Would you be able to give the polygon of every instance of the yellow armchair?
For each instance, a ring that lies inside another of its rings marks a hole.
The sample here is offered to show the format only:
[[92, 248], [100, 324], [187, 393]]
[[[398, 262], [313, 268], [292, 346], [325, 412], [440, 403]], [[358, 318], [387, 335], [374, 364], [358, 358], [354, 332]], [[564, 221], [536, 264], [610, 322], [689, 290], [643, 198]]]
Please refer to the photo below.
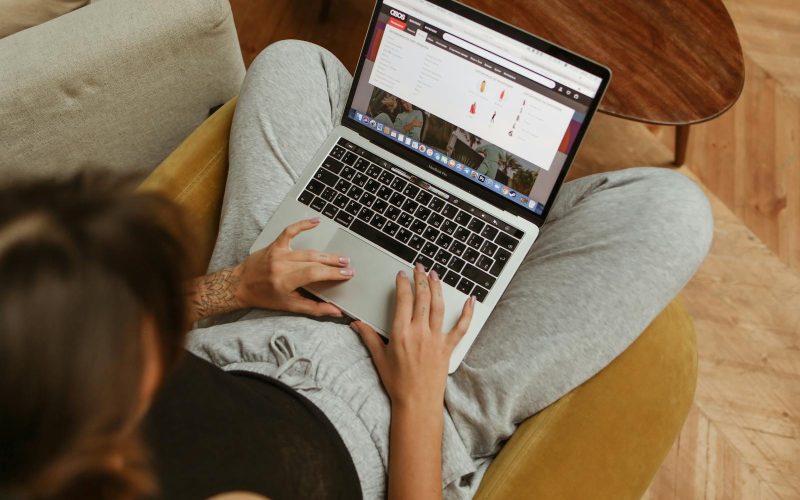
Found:
[[[476, 499], [569, 499], [616, 500], [641, 498], [680, 431], [693, 399], [697, 373], [697, 360], [694, 329], [684, 308], [677, 299], [665, 309], [629, 348], [602, 371], [552, 405], [523, 422], [492, 463], [477, 492]], [[192, 221], [195, 237], [191, 268], [196, 275], [204, 272], [215, 244], [228, 164], [228, 137], [236, 102], [234, 98], [211, 116], [182, 143], [142, 184], [142, 189], [159, 191], [183, 206]]]

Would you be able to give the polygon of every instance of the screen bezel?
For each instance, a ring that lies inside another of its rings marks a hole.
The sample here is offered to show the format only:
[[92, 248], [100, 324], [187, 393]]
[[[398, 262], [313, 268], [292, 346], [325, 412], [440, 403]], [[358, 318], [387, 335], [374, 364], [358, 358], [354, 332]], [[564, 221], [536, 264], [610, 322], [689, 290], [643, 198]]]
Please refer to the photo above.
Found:
[[608, 86], [611, 76], [611, 70], [605, 66], [543, 39], [470, 7], [452, 0], [425, 0], [431, 3], [525, 44], [535, 49], [560, 59], [600, 78], [601, 82], [595, 97], [586, 113], [585, 117], [547, 201], [541, 214], [537, 214], [531, 210], [503, 196], [480, 185], [457, 173], [402, 146], [380, 133], [349, 117], [352, 104], [377, 21], [384, 1], [377, 0], [374, 8], [343, 115], [340, 123], [371, 142], [431, 173], [445, 179], [473, 195], [503, 210], [522, 217], [540, 226], [544, 223], [584, 138], [586, 132]]

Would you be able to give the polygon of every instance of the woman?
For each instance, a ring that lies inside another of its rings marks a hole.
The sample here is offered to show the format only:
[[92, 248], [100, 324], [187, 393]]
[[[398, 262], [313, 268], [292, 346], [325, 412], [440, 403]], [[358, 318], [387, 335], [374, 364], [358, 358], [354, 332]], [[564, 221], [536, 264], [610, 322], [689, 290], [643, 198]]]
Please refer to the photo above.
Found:
[[[349, 329], [334, 306], [308, 301], [295, 288], [317, 280], [348, 279], [359, 266], [346, 257], [290, 249], [291, 235], [314, 228], [315, 221], [299, 221], [264, 251], [248, 257], [248, 249], [312, 155], [342, 114], [351, 77], [329, 52], [302, 42], [281, 42], [265, 50], [251, 66], [241, 93], [231, 133], [230, 168], [218, 239], [207, 276], [195, 282], [190, 292], [193, 318], [215, 315], [186, 337], [190, 354], [167, 379], [147, 422], [154, 458], [165, 496], [181, 497], [201, 482], [209, 495], [226, 487], [258, 490], [272, 497], [329, 497], [456, 498], [472, 496], [491, 460], [518, 424], [596, 373], [624, 350], [691, 277], [707, 251], [712, 231], [709, 207], [701, 191], [685, 177], [661, 169], [635, 169], [592, 176], [565, 185], [539, 238], [457, 372], [448, 378], [446, 368], [450, 350], [468, 323], [472, 305], [469, 300], [454, 331], [441, 333], [438, 279], [417, 269], [412, 277], [397, 276], [396, 316], [391, 341], [385, 344], [366, 325], [356, 322]], [[0, 360], [3, 413], [2, 439], [16, 444], [17, 465], [2, 477], [2, 484], [46, 496], [74, 484], [94, 487], [127, 484], [127, 491], [147, 491], [147, 473], [133, 443], [137, 419], [172, 362], [183, 323], [175, 253], [167, 235], [136, 208], [143, 200], [82, 203], [80, 209], [66, 210], [55, 201], [76, 196], [67, 190], [17, 209], [0, 210], [1, 321]], [[35, 383], [50, 364], [81, 373], [88, 366], [114, 376], [93, 378], [90, 394], [109, 393], [103, 398], [73, 397], [55, 384]], [[50, 286], [52, 256], [75, 246], [61, 243], [46, 252], [38, 247], [63, 230], [75, 235], [80, 251], [68, 251], [79, 270], [102, 264], [106, 278], [86, 281], [91, 272], [58, 273], [59, 287]], [[58, 413], [54, 408], [74, 408], [69, 415], [89, 415], [85, 409], [101, 403], [109, 409], [88, 421], [72, 417], [70, 425], [50, 430], [54, 417], [32, 427], [28, 419]], [[254, 473], [230, 479], [240, 468], [255, 461], [269, 484], [246, 488]], [[64, 296], [77, 301], [53, 310], [42, 290], [72, 290]], [[124, 377], [107, 353], [118, 351], [133, 366]], [[28, 393], [42, 396], [23, 411], [10, 404]], [[59, 214], [73, 212], [85, 217], [73, 232]], [[45, 428], [62, 435], [58, 448], [39, 437]], [[44, 212], [54, 224], [22, 223]], [[75, 321], [96, 321], [93, 330], [70, 328]], [[36, 334], [15, 335], [29, 324], [36, 324]], [[78, 363], [78, 355], [91, 357], [95, 363]], [[229, 373], [223, 373], [198, 359], [202, 357]], [[148, 238], [130, 237], [143, 227]], [[29, 452], [23, 443], [27, 437], [35, 445]], [[115, 236], [106, 242], [100, 229]], [[76, 293], [91, 285], [91, 294]]]

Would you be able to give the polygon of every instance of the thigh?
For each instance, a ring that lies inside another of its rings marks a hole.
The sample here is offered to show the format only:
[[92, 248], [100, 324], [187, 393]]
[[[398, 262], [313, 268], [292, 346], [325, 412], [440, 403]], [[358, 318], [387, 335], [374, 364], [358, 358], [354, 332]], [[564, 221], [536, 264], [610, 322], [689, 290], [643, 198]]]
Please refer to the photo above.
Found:
[[245, 258], [251, 245], [318, 148], [341, 117], [351, 82], [351, 76], [339, 61], [327, 50], [309, 43], [297, 41], [284, 41], [271, 45], [256, 58], [249, 69], [242, 88], [233, 121], [230, 138], [229, 167], [218, 238], [208, 271], [236, 264]]
[[685, 285], [707, 253], [713, 229], [709, 205], [701, 190], [685, 176], [662, 169], [637, 168], [587, 177], [565, 185], [542, 232], [456, 374], [450, 378], [446, 399], [450, 411], [473, 454], [483, 456], [494, 454], [521, 421], [537, 412], [595, 374], [622, 352]]

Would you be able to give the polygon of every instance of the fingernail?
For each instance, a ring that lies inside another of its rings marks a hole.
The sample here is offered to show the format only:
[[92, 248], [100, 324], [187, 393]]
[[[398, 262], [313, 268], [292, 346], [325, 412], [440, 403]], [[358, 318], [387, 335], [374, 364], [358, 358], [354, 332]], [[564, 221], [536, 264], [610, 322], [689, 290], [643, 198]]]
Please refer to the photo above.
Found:
[[320, 222], [320, 218], [318, 217], [315, 217], [308, 219], [309, 222], [314, 223], [318, 223]]
[[357, 322], [351, 322], [349, 326], [355, 331], [358, 332], [358, 327], [356, 323]]
[[434, 270], [432, 270], [429, 274], [429, 275], [434, 281], [438, 281], [439, 279], [438, 273]]
[[415, 269], [420, 272], [424, 273], [425, 271], [424, 267], [421, 263], [417, 262], [415, 265]]
[[340, 269], [340, 274], [344, 275], [345, 276], [354, 276], [354, 269], [350, 268]]
[[400, 270], [398, 273], [398, 275], [404, 278], [407, 278], [407, 274], [404, 270]]
[[342, 264], [346, 265], [350, 263], [351, 259], [348, 257], [339, 257], [338, 261], [339, 261], [340, 264]]
[[470, 297], [470, 305], [473, 307], [476, 301], [476, 295], [475, 297], [474, 295]]

